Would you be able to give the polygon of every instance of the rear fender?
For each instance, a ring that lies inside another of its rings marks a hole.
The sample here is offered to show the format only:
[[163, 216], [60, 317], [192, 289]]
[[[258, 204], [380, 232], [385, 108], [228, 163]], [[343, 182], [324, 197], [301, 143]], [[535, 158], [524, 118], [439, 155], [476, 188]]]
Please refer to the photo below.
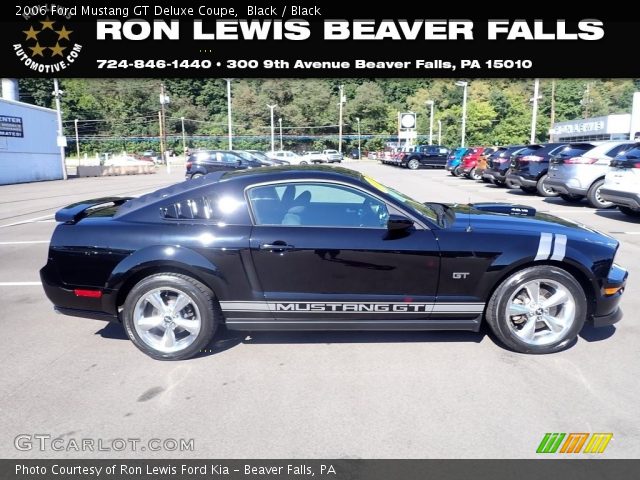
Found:
[[229, 288], [228, 284], [218, 268], [202, 255], [190, 249], [177, 246], [163, 246], [157, 245], [140, 249], [124, 259], [115, 267], [105, 285], [105, 294], [103, 298], [103, 306], [106, 312], [117, 313], [118, 301], [118, 295], [123, 286], [129, 287], [128, 282], [147, 270], [157, 272], [163, 269], [170, 271], [179, 271], [192, 276], [212, 289], [217, 296], [225, 297]]

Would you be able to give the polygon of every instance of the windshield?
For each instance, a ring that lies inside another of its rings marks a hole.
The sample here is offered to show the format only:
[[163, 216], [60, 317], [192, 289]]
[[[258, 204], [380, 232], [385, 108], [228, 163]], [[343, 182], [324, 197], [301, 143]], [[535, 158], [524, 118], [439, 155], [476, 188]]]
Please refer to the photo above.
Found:
[[400, 202], [409, 208], [414, 210], [424, 216], [437, 223], [439, 216], [432, 208], [427, 205], [409, 197], [402, 193], [390, 187], [384, 185], [369, 177], [365, 176], [365, 180], [377, 190], [390, 196], [394, 199]]

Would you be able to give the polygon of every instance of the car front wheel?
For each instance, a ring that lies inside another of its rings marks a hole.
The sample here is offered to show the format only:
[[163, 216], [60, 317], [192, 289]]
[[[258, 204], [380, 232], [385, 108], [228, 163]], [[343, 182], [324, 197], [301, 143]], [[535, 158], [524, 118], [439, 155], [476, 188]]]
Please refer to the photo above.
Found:
[[587, 301], [584, 291], [578, 281], [570, 274], [564, 270], [554, 266], [545, 265], [526, 268], [513, 274], [500, 284], [493, 294], [487, 306], [486, 319], [491, 329], [501, 342], [509, 348], [520, 353], [543, 354], [556, 352], [564, 349], [574, 341], [584, 324], [587, 313], [586, 309]]
[[474, 179], [472, 180], [478, 181], [482, 179], [482, 175], [478, 172], [477, 168], [473, 168], [469, 173], [469, 178]]
[[149, 276], [135, 285], [129, 293], [123, 306], [122, 319], [128, 337], [140, 350], [154, 359], [165, 360], [183, 360], [197, 355], [212, 339], [218, 323], [214, 309], [214, 293], [199, 281], [184, 275], [172, 273], [162, 273]]

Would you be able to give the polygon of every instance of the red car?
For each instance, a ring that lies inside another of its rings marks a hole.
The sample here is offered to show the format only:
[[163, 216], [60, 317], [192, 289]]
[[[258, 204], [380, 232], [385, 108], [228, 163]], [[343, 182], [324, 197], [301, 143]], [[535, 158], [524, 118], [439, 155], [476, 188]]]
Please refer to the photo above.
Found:
[[464, 174], [468, 178], [476, 180], [480, 180], [482, 177], [480, 173], [476, 169], [478, 162], [482, 155], [490, 149], [483, 147], [471, 147], [468, 152], [462, 159], [461, 166], [461, 175]]

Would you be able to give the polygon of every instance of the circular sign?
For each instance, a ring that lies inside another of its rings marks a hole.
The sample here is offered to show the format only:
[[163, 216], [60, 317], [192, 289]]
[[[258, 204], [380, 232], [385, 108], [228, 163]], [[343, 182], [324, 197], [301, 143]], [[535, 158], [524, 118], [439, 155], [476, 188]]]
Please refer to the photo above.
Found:
[[416, 121], [415, 114], [411, 113], [404, 113], [402, 114], [401, 115], [401, 126], [404, 128], [415, 128], [416, 124]]

